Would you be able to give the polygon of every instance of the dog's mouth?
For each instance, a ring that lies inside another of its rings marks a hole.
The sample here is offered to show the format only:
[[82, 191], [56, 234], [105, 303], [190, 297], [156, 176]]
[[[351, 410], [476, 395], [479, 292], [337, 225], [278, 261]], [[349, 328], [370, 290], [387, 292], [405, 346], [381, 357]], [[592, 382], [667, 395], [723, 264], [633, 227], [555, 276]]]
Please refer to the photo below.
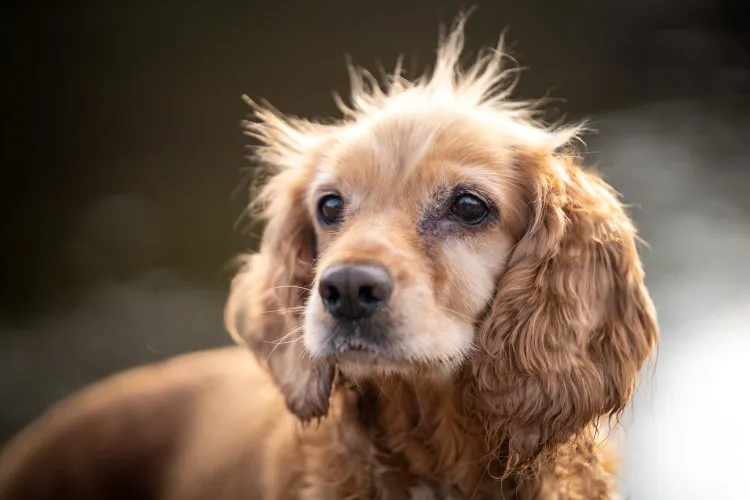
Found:
[[364, 345], [360, 343], [354, 342], [353, 342], [344, 349], [348, 351], [361, 352], [374, 352], [374, 349], [373, 349], [369, 346]]
[[374, 342], [352, 336], [343, 339], [334, 337], [330, 339], [328, 361], [336, 366], [345, 377], [356, 379], [366, 379], [373, 377], [412, 374], [417, 373], [435, 375], [447, 375], [453, 373], [457, 365], [457, 357], [451, 356], [444, 359], [428, 360], [420, 360], [399, 355], [403, 352], [386, 342]]
[[339, 359], [374, 360], [378, 358], [388, 359], [393, 358], [393, 354], [390, 325], [379, 322], [369, 320], [357, 322], [337, 322], [329, 326], [326, 340], [328, 357]]
[[326, 321], [322, 324], [314, 325], [319, 333], [319, 347], [315, 352], [315, 356], [337, 366], [345, 376], [358, 378], [379, 375], [410, 373], [419, 364], [401, 344], [402, 333], [395, 329], [393, 324], [386, 317], [376, 317], [363, 321]]
[[377, 362], [378, 359], [384, 360], [391, 357], [381, 345], [355, 338], [333, 338], [332, 343], [333, 350], [332, 357], [349, 362], [356, 361], [371, 364]]
[[383, 337], [375, 338], [368, 336], [363, 337], [353, 332], [338, 331], [329, 338], [329, 360], [347, 372], [352, 371], [359, 373], [363, 370], [367, 372], [373, 369], [377, 371], [385, 370], [389, 371], [398, 370], [402, 363], [394, 354], [387, 341]]

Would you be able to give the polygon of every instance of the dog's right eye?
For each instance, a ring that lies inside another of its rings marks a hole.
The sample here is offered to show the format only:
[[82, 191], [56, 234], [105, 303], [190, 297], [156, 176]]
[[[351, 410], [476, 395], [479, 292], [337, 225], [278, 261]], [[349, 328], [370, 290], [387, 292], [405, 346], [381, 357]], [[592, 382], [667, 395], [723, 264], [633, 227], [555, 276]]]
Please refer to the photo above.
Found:
[[476, 225], [484, 221], [489, 214], [489, 209], [484, 201], [475, 195], [468, 193], [463, 193], [456, 197], [451, 208], [451, 213], [458, 219], [466, 224], [472, 225]]
[[344, 206], [344, 201], [340, 196], [333, 194], [324, 195], [319, 201], [318, 206], [318, 215], [322, 223], [327, 226], [334, 226], [339, 224], [343, 216]]

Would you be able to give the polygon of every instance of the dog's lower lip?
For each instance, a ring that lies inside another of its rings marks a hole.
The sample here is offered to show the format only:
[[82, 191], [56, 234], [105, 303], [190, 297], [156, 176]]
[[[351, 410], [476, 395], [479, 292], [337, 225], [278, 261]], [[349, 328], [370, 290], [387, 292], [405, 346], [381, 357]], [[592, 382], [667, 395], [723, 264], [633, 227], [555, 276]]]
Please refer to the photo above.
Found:
[[369, 346], [357, 343], [347, 343], [349, 344], [341, 345], [337, 346], [337, 352], [340, 356], [351, 352], [355, 353], [359, 353], [370, 354], [374, 356], [379, 356], [380, 354], [377, 349], [373, 348]]
[[333, 356], [335, 359], [367, 363], [373, 363], [380, 359], [384, 360], [388, 358], [376, 346], [371, 346], [355, 341], [347, 341], [336, 346]]
[[341, 334], [332, 336], [329, 346], [335, 355], [341, 355], [350, 352], [356, 352], [369, 353], [376, 356], [384, 356], [383, 347], [377, 342], [351, 334]]
[[336, 360], [339, 362], [360, 364], [361, 365], [375, 365], [383, 362], [387, 362], [387, 359], [370, 350], [362, 349], [350, 349], [340, 353], [336, 356]]

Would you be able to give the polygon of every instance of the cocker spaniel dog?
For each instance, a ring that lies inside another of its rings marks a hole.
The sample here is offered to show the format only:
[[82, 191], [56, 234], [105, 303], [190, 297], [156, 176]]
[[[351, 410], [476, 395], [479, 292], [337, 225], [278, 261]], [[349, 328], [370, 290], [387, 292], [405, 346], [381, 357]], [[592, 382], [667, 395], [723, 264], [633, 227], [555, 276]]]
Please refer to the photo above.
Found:
[[14, 440], [4, 454], [0, 483], [5, 498], [316, 499], [606, 499], [616, 497], [616, 465], [600, 427], [615, 422], [633, 394], [639, 370], [655, 348], [659, 334], [636, 246], [636, 230], [611, 187], [580, 165], [570, 145], [580, 129], [543, 126], [534, 121], [531, 107], [508, 100], [512, 72], [501, 68], [505, 58], [501, 50], [487, 52], [462, 70], [463, 18], [441, 42], [433, 72], [415, 81], [404, 80], [398, 70], [382, 84], [365, 72], [353, 70], [351, 105], [341, 104], [343, 119], [323, 124], [287, 117], [251, 102], [255, 119], [246, 124], [248, 133], [260, 141], [257, 156], [270, 173], [255, 201], [266, 224], [258, 253], [248, 257], [233, 283], [226, 310], [227, 327], [262, 363], [238, 348], [192, 355], [113, 377], [58, 406]]

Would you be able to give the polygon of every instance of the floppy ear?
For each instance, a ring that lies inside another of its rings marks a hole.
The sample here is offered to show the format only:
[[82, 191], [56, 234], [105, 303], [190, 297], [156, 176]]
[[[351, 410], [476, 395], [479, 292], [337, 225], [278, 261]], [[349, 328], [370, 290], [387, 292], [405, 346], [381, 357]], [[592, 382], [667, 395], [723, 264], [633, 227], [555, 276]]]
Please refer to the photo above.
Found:
[[256, 115], [262, 121], [246, 124], [250, 133], [265, 144], [258, 150], [259, 160], [276, 170], [255, 201], [262, 208], [261, 217], [266, 223], [258, 253], [248, 257], [244, 266], [234, 279], [225, 311], [225, 324], [235, 339], [246, 344], [268, 368], [285, 398], [288, 408], [303, 421], [321, 417], [327, 413], [334, 371], [330, 364], [315, 363], [304, 350], [302, 339], [302, 312], [313, 278], [313, 266], [316, 250], [314, 229], [306, 208], [305, 197], [310, 175], [314, 137], [309, 129], [256, 107]]
[[654, 308], [644, 284], [644, 274], [636, 247], [636, 231], [612, 190], [600, 179], [564, 159], [547, 158], [527, 165], [531, 217], [526, 232], [511, 255], [506, 272], [502, 275], [490, 312], [478, 332], [479, 351], [473, 363], [474, 394], [488, 434], [498, 446], [504, 439], [508, 440], [511, 457], [518, 462], [531, 461], [544, 450], [550, 450], [578, 435], [602, 416], [619, 416], [633, 393], [638, 371], [656, 344], [658, 335]]

